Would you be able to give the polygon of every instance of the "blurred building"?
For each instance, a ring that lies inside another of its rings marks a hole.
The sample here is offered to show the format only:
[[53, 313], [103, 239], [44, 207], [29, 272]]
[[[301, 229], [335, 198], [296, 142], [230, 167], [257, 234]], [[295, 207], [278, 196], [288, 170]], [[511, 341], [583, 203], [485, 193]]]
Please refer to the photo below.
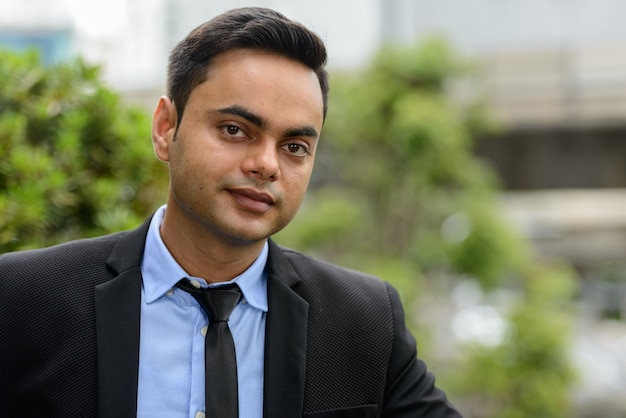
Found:
[[499, 173], [506, 193], [503, 197], [503, 205], [522, 232], [533, 241], [539, 257], [562, 257], [573, 263], [585, 278], [602, 280], [609, 276], [624, 276], [624, 255], [626, 251], [626, 163], [626, 28], [620, 18], [626, 10], [626, 3], [619, 0], [532, 0], [523, 2], [514, 0], [389, 0], [381, 10], [382, 38], [398, 41], [423, 38], [433, 34], [445, 36], [456, 47], [479, 63], [483, 76], [482, 83], [472, 86], [487, 97], [491, 112], [503, 126], [502, 133], [481, 140], [477, 145], [477, 153]]

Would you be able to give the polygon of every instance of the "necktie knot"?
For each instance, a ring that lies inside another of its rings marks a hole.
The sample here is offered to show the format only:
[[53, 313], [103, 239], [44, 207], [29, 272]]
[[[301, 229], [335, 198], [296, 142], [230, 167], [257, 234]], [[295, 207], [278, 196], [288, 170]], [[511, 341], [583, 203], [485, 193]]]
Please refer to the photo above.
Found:
[[191, 294], [198, 302], [204, 310], [212, 323], [217, 322], [227, 322], [230, 316], [241, 296], [241, 292], [238, 286], [234, 284], [219, 287], [207, 288], [197, 288], [190, 284], [189, 280], [183, 278], [175, 286]]

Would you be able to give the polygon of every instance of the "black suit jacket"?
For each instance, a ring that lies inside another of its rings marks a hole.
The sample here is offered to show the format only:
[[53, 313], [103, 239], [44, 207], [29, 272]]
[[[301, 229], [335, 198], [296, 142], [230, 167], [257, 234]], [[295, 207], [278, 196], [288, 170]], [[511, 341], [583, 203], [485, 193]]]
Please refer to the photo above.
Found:
[[[0, 417], [86, 417], [119, 418], [136, 416], [138, 374], [141, 277], [140, 269], [148, 224], [135, 230], [93, 239], [80, 240], [45, 249], [5, 254], [0, 259]], [[434, 378], [416, 356], [415, 342], [405, 327], [403, 310], [394, 288], [376, 278], [318, 261], [296, 252], [279, 247], [271, 241], [267, 267], [269, 308], [266, 325], [264, 417], [460, 417], [444, 396], [434, 385]]]

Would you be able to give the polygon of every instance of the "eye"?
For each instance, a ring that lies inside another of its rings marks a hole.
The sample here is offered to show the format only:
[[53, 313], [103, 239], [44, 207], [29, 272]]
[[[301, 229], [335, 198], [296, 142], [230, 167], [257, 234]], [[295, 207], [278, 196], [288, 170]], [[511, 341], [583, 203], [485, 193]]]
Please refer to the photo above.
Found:
[[295, 156], [302, 157], [309, 155], [309, 153], [308, 148], [301, 144], [295, 143], [289, 143], [282, 146], [282, 148], [286, 150], [289, 153]]
[[247, 137], [244, 131], [239, 127], [235, 125], [224, 125], [220, 127], [225, 134], [230, 137], [241, 138]]

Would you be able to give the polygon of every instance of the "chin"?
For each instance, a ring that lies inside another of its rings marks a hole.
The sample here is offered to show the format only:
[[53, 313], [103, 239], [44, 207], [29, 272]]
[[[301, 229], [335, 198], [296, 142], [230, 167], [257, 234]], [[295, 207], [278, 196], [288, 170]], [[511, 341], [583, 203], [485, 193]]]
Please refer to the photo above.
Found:
[[280, 223], [276, 218], [273, 222], [269, 222], [266, 218], [263, 222], [259, 219], [248, 219], [242, 222], [222, 222], [221, 225], [215, 224], [217, 228], [225, 238], [232, 245], [251, 245], [265, 240], [285, 227], [289, 223], [282, 219]]
[[254, 244], [267, 239], [272, 233], [266, 229], [260, 230], [255, 230], [252, 228], [245, 228], [243, 229], [239, 229], [227, 231], [223, 231], [223, 235], [230, 245], [237, 246], [245, 246]]

